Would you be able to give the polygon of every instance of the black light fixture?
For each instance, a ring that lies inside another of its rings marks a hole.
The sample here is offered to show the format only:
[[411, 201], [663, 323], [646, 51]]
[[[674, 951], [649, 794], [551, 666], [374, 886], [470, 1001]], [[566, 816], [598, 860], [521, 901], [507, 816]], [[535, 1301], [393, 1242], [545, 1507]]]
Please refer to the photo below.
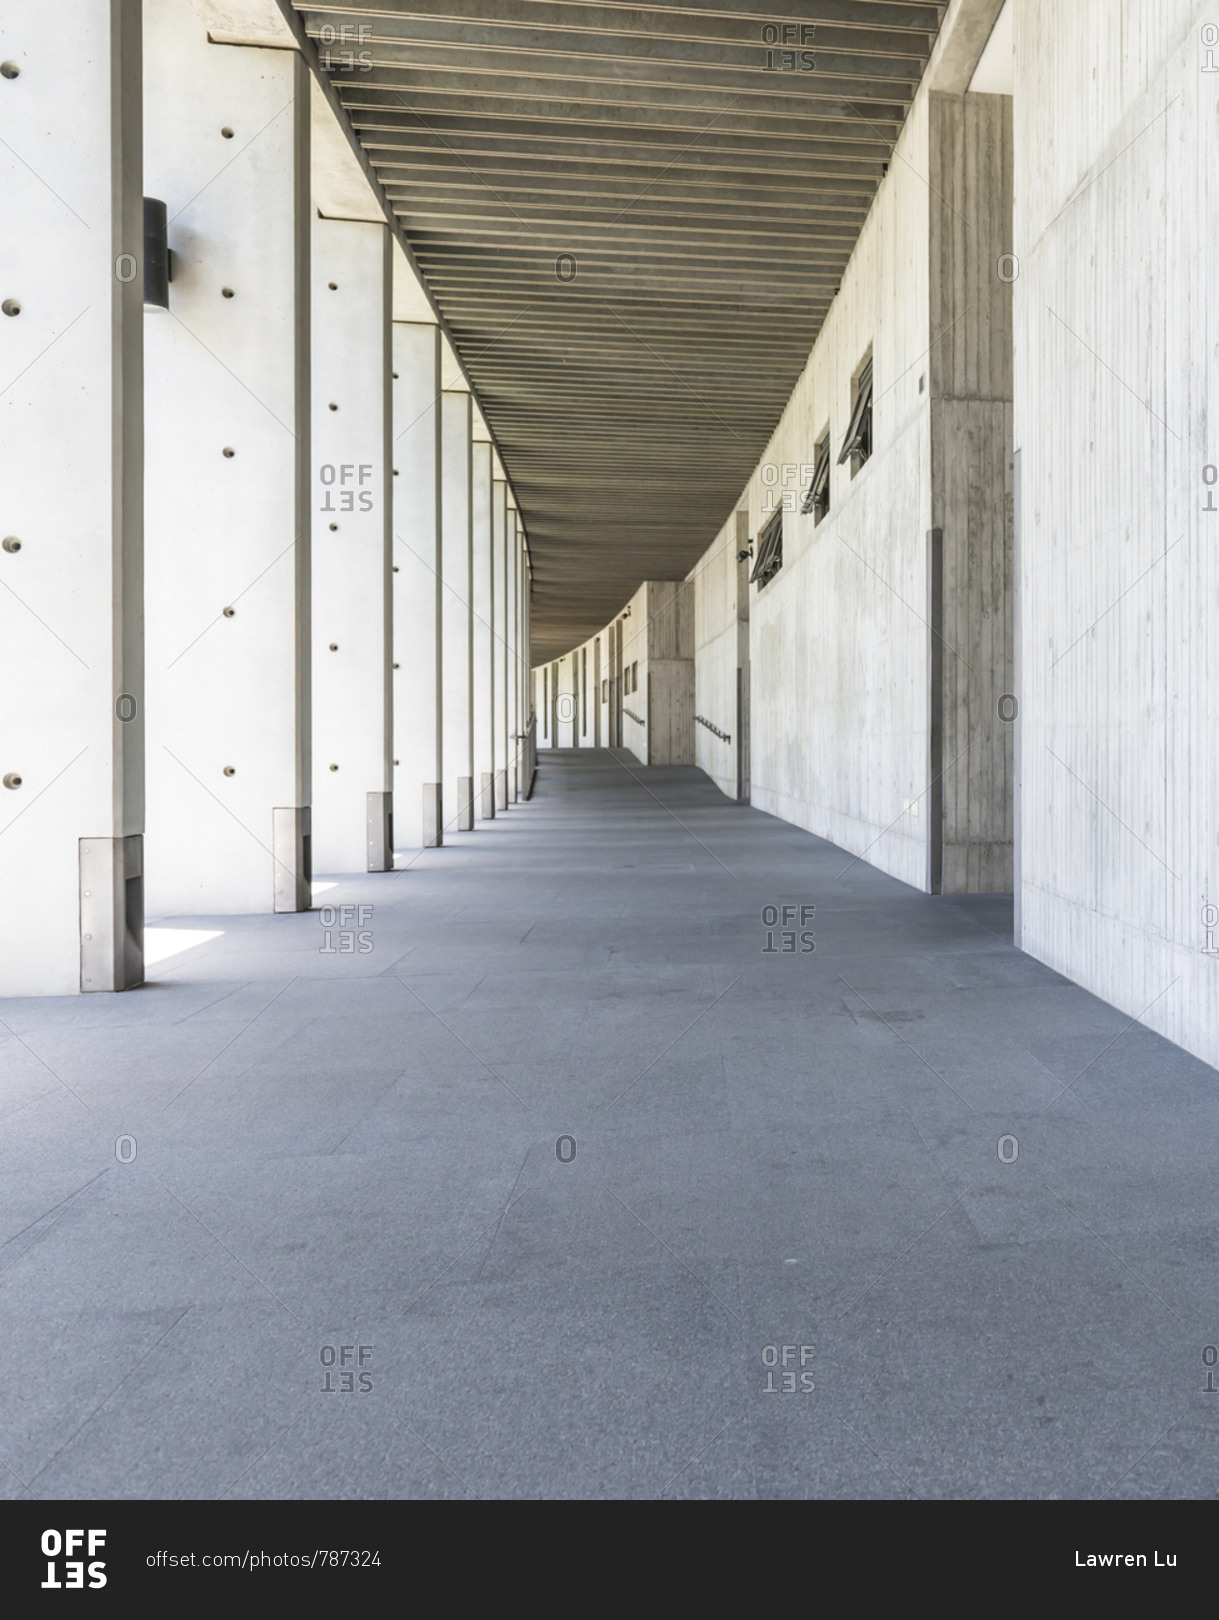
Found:
[[169, 252], [167, 236], [167, 208], [165, 202], [155, 198], [145, 197], [143, 201], [144, 305], [145, 312], [169, 310], [168, 286], [170, 278]]

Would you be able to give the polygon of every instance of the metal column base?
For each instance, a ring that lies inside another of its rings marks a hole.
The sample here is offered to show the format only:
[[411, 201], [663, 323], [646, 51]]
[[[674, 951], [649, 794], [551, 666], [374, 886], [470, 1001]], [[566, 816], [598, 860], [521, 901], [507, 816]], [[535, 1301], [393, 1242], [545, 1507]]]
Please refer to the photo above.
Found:
[[367, 841], [367, 871], [374, 872], [394, 870], [392, 791], [367, 792], [366, 799]]
[[312, 900], [311, 842], [311, 808], [307, 807], [273, 807], [274, 910], [277, 914], [309, 911]]
[[473, 777], [459, 777], [457, 781], [458, 801], [456, 824], [458, 830], [463, 831], [473, 830], [474, 822], [474, 810]]
[[80, 987], [82, 992], [122, 991], [144, 983], [143, 944], [142, 834], [114, 838], [81, 838], [79, 844], [81, 964]]
[[441, 785], [437, 783], [424, 783], [422, 787], [422, 848], [437, 848], [443, 845], [442, 792]]

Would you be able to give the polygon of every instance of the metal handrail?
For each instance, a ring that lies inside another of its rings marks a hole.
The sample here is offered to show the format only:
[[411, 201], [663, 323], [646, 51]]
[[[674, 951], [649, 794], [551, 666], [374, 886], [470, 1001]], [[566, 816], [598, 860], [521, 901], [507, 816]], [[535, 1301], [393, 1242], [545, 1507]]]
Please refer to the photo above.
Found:
[[721, 730], [711, 722], [700, 715], [695, 715], [695, 721], [709, 730], [716, 736], [727, 743], [731, 743], [731, 736]]
[[642, 726], [646, 726], [645, 720], [636, 714], [624, 705], [622, 712], [638, 724]]

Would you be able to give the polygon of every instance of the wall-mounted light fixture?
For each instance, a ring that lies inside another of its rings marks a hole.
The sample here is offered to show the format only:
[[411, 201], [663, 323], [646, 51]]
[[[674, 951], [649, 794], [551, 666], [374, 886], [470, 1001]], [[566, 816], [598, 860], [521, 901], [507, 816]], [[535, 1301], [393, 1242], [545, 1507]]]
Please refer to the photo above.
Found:
[[144, 306], [146, 312], [165, 311], [169, 310], [168, 287], [171, 278], [167, 232], [167, 208], [165, 202], [155, 198], [145, 197], [143, 201]]

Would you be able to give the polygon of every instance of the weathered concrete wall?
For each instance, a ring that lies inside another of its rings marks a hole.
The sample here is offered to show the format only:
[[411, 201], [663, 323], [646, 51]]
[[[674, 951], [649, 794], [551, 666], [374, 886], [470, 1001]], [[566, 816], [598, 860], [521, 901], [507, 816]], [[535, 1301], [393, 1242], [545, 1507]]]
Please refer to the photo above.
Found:
[[[784, 510], [784, 565], [767, 585], [750, 589], [748, 637], [737, 637], [743, 602], [734, 571], [740, 546], [734, 513], [690, 576], [696, 598], [697, 712], [734, 736], [730, 746], [699, 725], [695, 758], [733, 796], [744, 729], [736, 709], [737, 670], [749, 669], [749, 758], [743, 769], [753, 804], [819, 833], [915, 886], [950, 892], [1011, 892], [1013, 739], [998, 702], [1013, 684], [1011, 377], [1011, 99], [937, 89], [942, 72], [922, 87], [808, 365], [741, 500], [753, 543], [775, 510]], [[870, 353], [874, 374], [873, 455], [859, 467], [836, 462], [851, 411], [853, 379]], [[821, 522], [798, 511], [825, 434], [831, 442], [830, 510]]]
[[[695, 608], [693, 592], [685, 581], [645, 581], [611, 624], [566, 655], [532, 671], [539, 719], [539, 747], [622, 746], [642, 764], [694, 764]], [[615, 682], [621, 683], [622, 737], [616, 740], [611, 734], [610, 712], [615, 703]]]
[[737, 710], [738, 610], [742, 593], [738, 586], [736, 516], [732, 514], [703, 558], [688, 577], [688, 589], [693, 597], [695, 661], [695, 712], [729, 735], [731, 742], [724, 741], [701, 724], [694, 729], [694, 762], [705, 771], [728, 797], [737, 797], [737, 751], [740, 745]]
[[1219, 653], [1213, 631], [1219, 573], [1219, 503], [1203, 484], [1204, 468], [1219, 460], [1206, 400], [1219, 383], [1219, 333], [1213, 253], [1219, 205], [1216, 123], [1219, 74], [1208, 72], [1202, 29], [1216, 14], [1195, 0], [1018, 1], [1015, 20], [1015, 248], [1021, 264], [1015, 287], [1015, 442], [1019, 454], [1020, 940], [1026, 950], [1214, 1064], [1219, 1062], [1219, 971], [1203, 908], [1219, 903], [1219, 764], [1216, 725]]
[[[926, 535], [931, 523], [929, 398], [925, 382], [929, 342], [928, 97], [919, 95], [815, 347], [775, 433], [742, 498], [754, 542], [774, 509], [785, 506], [783, 567], [764, 588], [751, 587], [751, 788], [753, 805], [820, 834], [911, 884], [924, 887], [927, 869], [928, 711], [926, 597]], [[873, 456], [854, 474], [836, 461], [851, 412], [851, 381], [870, 347], [874, 366]], [[811, 474], [814, 446], [828, 429], [832, 446], [829, 514], [819, 523], [797, 510]], [[735, 620], [724, 596], [722, 630]]]
[[929, 179], [943, 206], [930, 206], [930, 326], [935, 339], [926, 360], [931, 410], [932, 527], [942, 534], [942, 614], [928, 613], [938, 635], [931, 701], [939, 726], [929, 773], [929, 807], [943, 829], [939, 854], [932, 850], [933, 887], [948, 892], [1011, 892], [1013, 881], [1013, 736], [1005, 697], [1013, 684], [1012, 298], [1012, 120], [1010, 96], [931, 93], [929, 100]]
[[647, 624], [639, 639], [642, 644], [636, 695], [644, 701], [647, 725], [647, 763], [654, 765], [685, 765], [694, 763], [694, 706], [695, 692], [693, 595], [684, 581], [649, 581], [645, 588]]

